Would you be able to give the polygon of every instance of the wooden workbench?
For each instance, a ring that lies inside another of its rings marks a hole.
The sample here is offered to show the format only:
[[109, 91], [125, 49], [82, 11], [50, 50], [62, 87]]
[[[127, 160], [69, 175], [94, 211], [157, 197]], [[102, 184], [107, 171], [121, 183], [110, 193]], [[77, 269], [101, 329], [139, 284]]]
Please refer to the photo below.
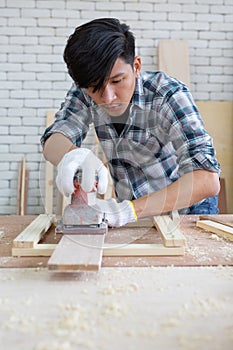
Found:
[[[48, 258], [36, 257], [27, 257], [15, 258], [11, 257], [12, 240], [36, 217], [32, 216], [19, 217], [15, 216], [0, 217], [0, 249], [1, 259], [0, 280], [0, 330], [1, 348], [9, 350], [110, 350], [142, 350], [166, 349], [181, 350], [232, 350], [233, 338], [233, 271], [232, 262], [232, 251], [233, 243], [212, 239], [210, 234], [195, 227], [197, 217], [191, 216], [182, 218], [181, 227], [187, 239], [186, 255], [179, 257], [103, 258], [103, 266], [99, 272], [81, 272], [69, 273], [48, 271], [46, 267]], [[112, 241], [119, 241], [122, 235], [125, 240], [129, 232], [124, 228], [111, 230], [108, 239]], [[147, 229], [142, 236], [142, 228], [133, 230], [135, 237], [145, 243], [156, 237]], [[54, 243], [59, 241], [60, 237], [54, 238], [54, 233], [50, 232], [45, 238], [46, 243]], [[233, 223], [233, 215], [220, 216], [229, 223]]]
[[[180, 228], [187, 240], [186, 252], [184, 256], [175, 256], [171, 257], [167, 256], [159, 257], [103, 257], [102, 263], [102, 267], [122, 267], [133, 266], [137, 267], [156, 266], [167, 266], [171, 265], [178, 266], [204, 266], [233, 265], [233, 243], [222, 239], [213, 239], [217, 237], [195, 226], [199, 216], [182, 216]], [[0, 216], [0, 232], [2, 232], [0, 236], [0, 267], [35, 267], [39, 266], [46, 267], [47, 265], [48, 257], [11, 257], [12, 241], [36, 216]], [[147, 221], [142, 227], [126, 227], [110, 229], [106, 238], [106, 242], [117, 243], [132, 243], [135, 239], [137, 243], [161, 243], [161, 238], [156, 232], [151, 221]], [[54, 235], [54, 226], [44, 237], [42, 243], [58, 243], [62, 235]], [[233, 215], [218, 215], [212, 217], [217, 217], [233, 225]]]

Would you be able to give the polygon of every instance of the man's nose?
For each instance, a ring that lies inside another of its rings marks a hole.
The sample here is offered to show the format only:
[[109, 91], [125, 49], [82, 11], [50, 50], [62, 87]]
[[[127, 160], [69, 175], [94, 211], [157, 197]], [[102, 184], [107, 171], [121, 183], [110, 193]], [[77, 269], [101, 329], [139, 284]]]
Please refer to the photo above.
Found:
[[114, 87], [110, 84], [108, 84], [104, 87], [101, 98], [102, 96], [103, 103], [107, 104], [111, 103], [115, 100], [116, 96]]

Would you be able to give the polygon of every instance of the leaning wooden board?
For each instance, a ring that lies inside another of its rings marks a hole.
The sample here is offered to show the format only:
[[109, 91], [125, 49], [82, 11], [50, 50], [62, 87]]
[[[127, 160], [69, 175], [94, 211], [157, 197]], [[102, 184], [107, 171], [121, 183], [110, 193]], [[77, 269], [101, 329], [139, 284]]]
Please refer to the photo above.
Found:
[[233, 165], [233, 159], [232, 155], [233, 143], [233, 101], [195, 101], [203, 119], [207, 130], [213, 138], [214, 144], [216, 151], [218, 160], [221, 165], [221, 177], [225, 179], [226, 185], [226, 192], [228, 209], [228, 213], [233, 213], [233, 171], [232, 173]]

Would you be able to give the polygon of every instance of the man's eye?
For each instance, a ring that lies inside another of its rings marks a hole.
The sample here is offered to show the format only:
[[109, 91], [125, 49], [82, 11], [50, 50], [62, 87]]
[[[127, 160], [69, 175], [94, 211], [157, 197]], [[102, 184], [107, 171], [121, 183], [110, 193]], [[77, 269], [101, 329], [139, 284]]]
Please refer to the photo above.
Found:
[[112, 83], [115, 84], [119, 83], [123, 80], [121, 79], [117, 80], [113, 80]]

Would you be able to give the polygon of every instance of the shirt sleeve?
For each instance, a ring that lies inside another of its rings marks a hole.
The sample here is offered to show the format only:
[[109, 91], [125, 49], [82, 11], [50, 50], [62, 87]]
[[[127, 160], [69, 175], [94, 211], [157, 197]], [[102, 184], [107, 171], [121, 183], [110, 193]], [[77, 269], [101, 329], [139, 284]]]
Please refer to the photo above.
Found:
[[40, 140], [43, 147], [46, 140], [54, 133], [61, 133], [68, 138], [69, 138], [72, 143], [79, 147], [84, 139], [89, 129], [89, 125], [91, 122], [90, 101], [88, 101], [87, 95], [83, 91], [74, 84], [73, 84], [67, 94], [65, 100], [61, 105], [60, 109], [55, 115], [55, 119], [54, 123], [45, 130]]
[[213, 140], [204, 127], [204, 123], [189, 91], [185, 85], [182, 85], [178, 87], [174, 85], [173, 90], [166, 97], [160, 111], [163, 116], [164, 129], [166, 130], [167, 136], [175, 150], [179, 169], [178, 171], [180, 176], [193, 170], [202, 169], [219, 173], [220, 175], [220, 166], [216, 158], [216, 152], [213, 145]]

